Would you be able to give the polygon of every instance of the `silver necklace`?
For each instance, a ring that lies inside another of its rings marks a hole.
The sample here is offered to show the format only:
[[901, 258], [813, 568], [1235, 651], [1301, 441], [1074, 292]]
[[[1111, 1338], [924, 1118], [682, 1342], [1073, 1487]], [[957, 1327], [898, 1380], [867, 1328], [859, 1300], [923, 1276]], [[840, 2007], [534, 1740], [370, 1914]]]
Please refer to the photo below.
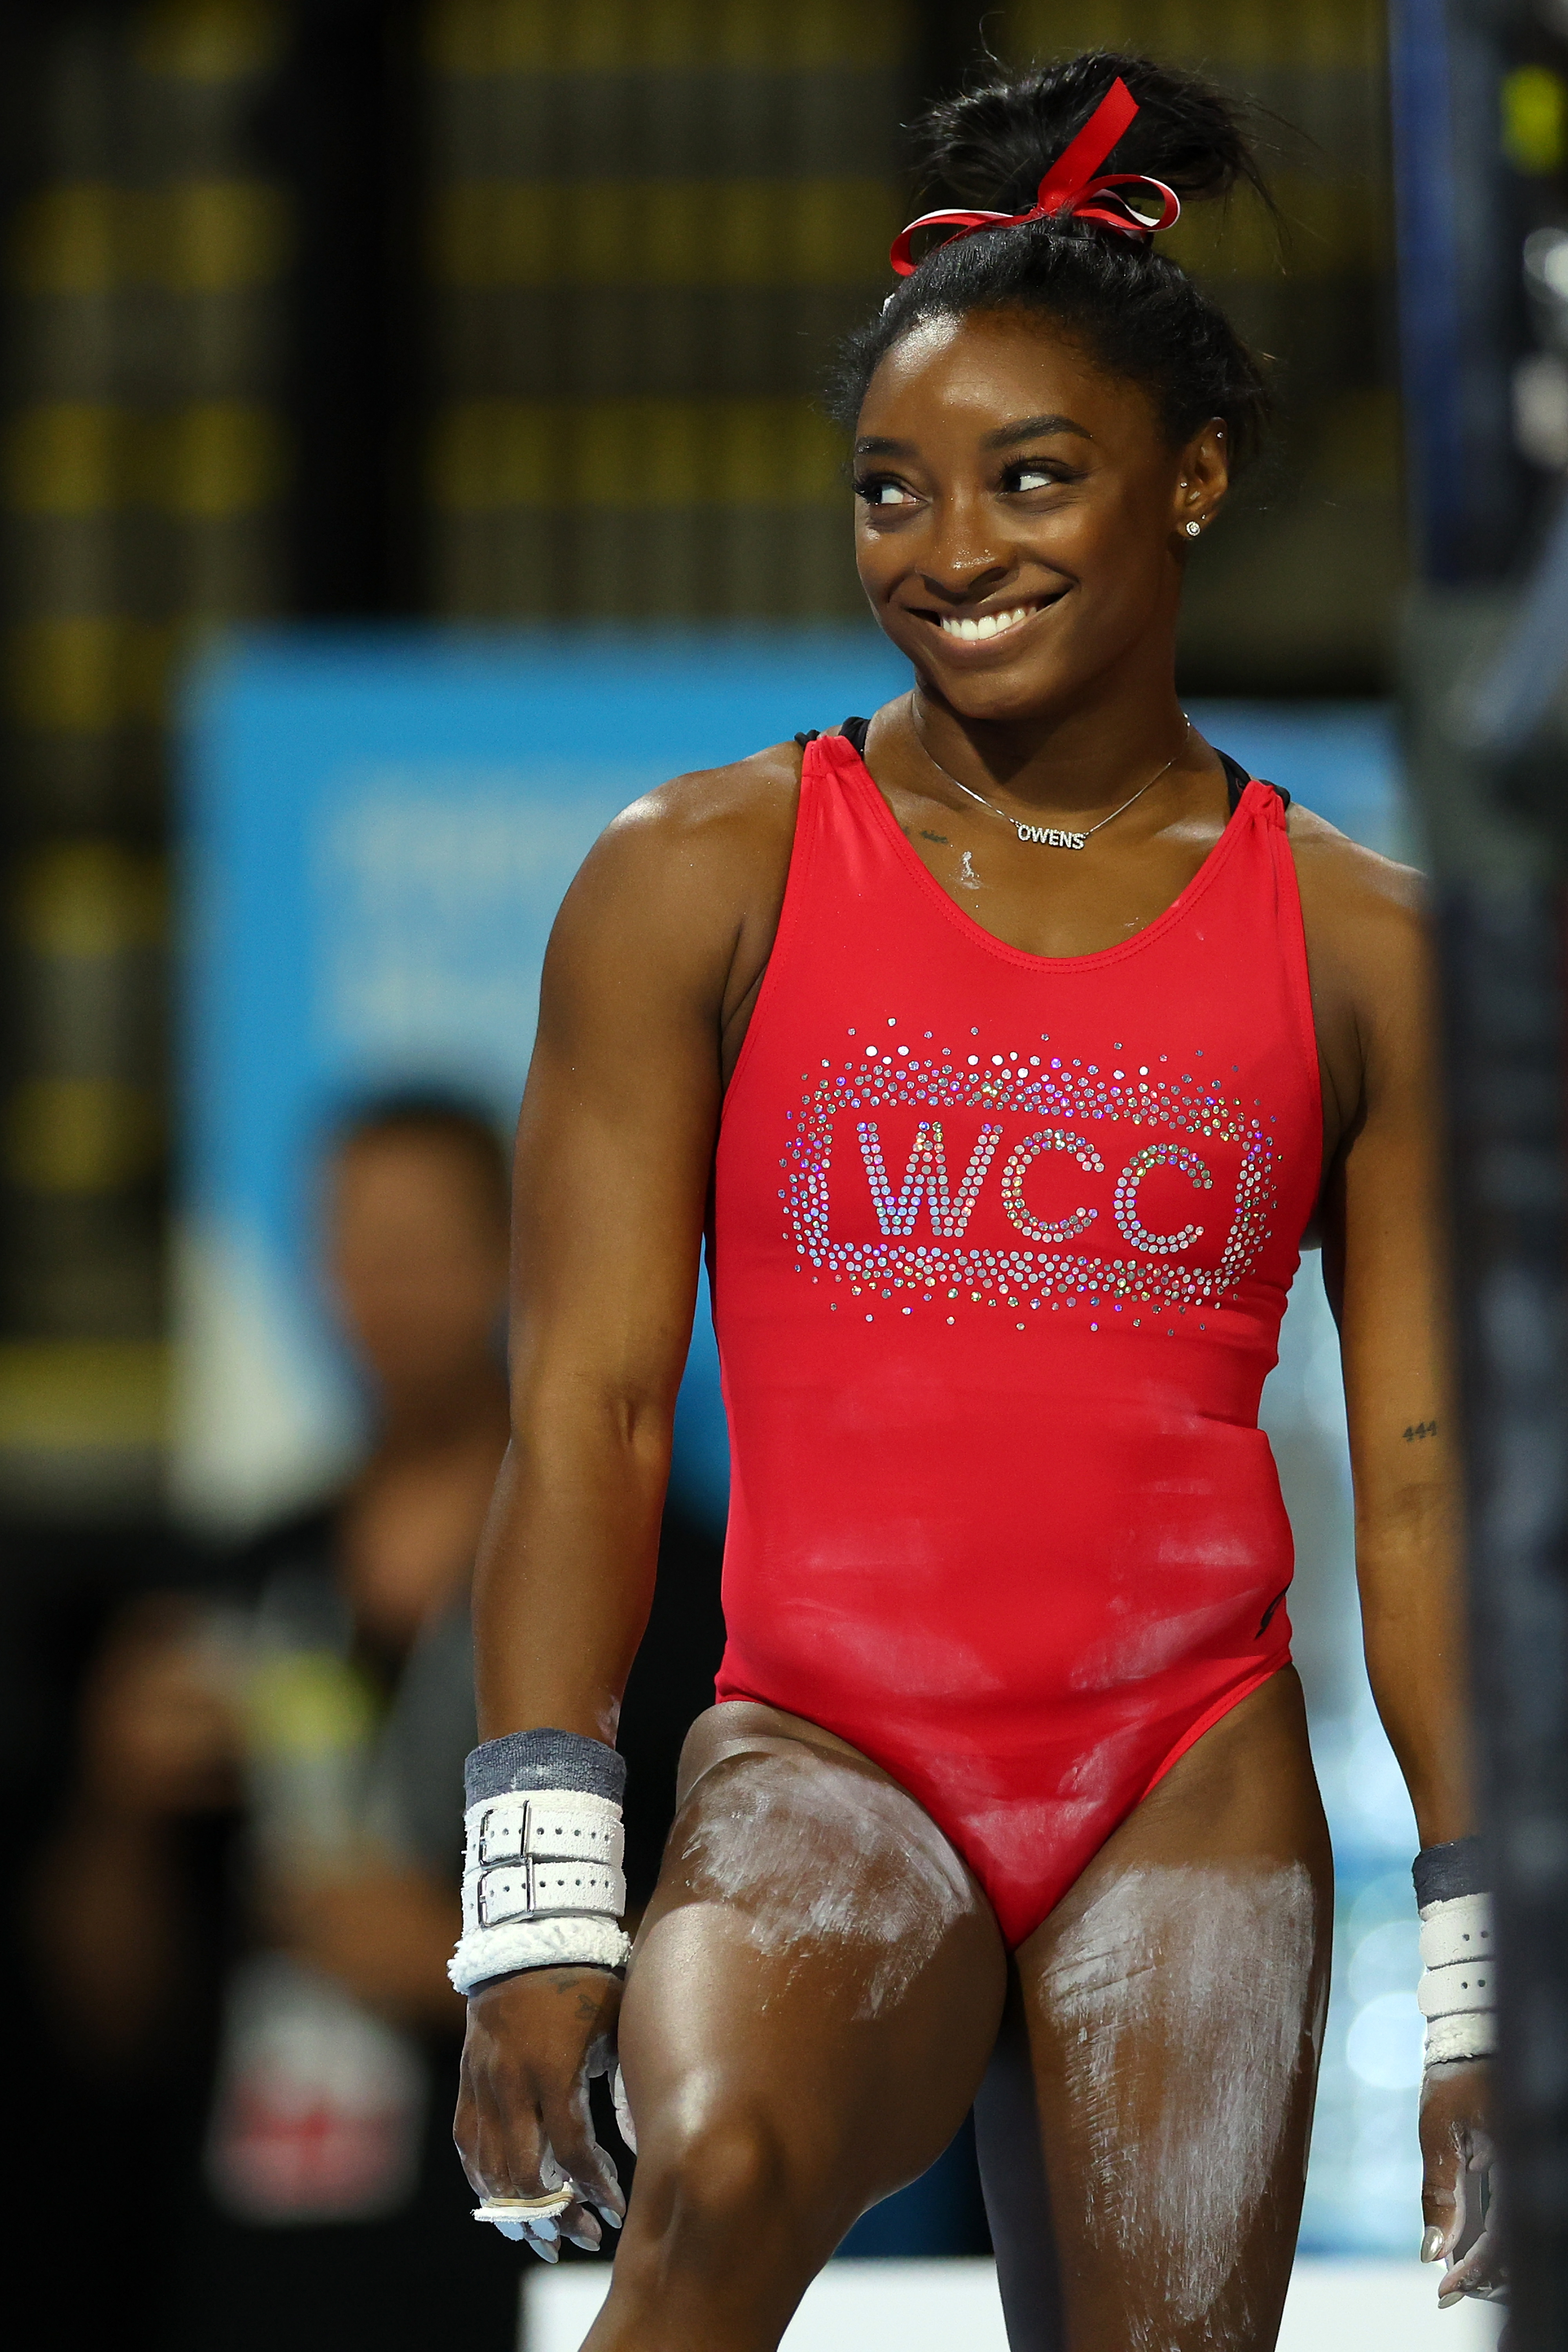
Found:
[[1089, 838], [1127, 811], [1163, 778], [1179, 759], [1193, 730], [1190, 719], [1184, 711], [1184, 729], [1183, 740], [1176, 752], [1131, 798], [1084, 831], [1070, 831], [1030, 824], [1008, 814], [961, 782], [937, 761], [926, 745], [911, 709], [911, 724], [921, 747], [931, 764], [960, 792], [1013, 826], [1021, 842], [1075, 851], [1084, 850]]

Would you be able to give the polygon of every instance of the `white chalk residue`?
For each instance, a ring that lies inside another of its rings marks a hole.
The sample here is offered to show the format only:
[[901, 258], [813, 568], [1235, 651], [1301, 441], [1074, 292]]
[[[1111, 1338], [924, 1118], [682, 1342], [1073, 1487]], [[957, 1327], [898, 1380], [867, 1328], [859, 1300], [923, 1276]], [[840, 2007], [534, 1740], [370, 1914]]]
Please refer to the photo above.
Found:
[[1104, 1641], [1086, 1645], [1075, 1659], [1069, 1675], [1070, 1687], [1077, 1692], [1117, 1691], [1157, 1675], [1173, 1664], [1201, 1654], [1205, 1637], [1224, 1632], [1234, 1624], [1237, 1612], [1234, 1593], [1226, 1592], [1218, 1600], [1184, 1612], [1161, 1616], [1119, 1616]]
[[[1316, 1925], [1316, 1895], [1306, 1867], [1294, 1864], [1250, 1870], [1172, 1867], [1132, 1870], [1098, 1896], [1060, 1943], [1038, 1993], [1065, 2047], [1068, 2095], [1087, 2127], [1089, 2160], [1080, 2172], [1084, 2226], [1090, 2243], [1156, 2282], [1164, 2321], [1186, 2328], [1205, 2318], [1236, 2273], [1248, 2232], [1272, 2177], [1297, 2079], [1322, 2032], [1321, 2005], [1309, 2014]], [[1127, 2352], [1168, 2352], [1169, 2328], [1155, 2310], [1128, 2340]]]
[[746, 1920], [751, 1942], [769, 1957], [806, 1956], [842, 1943], [860, 1947], [861, 1988], [855, 2016], [869, 2018], [901, 1995], [933, 1958], [943, 1937], [975, 1901], [963, 1867], [933, 1822], [898, 1788], [806, 1752], [797, 1755], [773, 1751], [744, 1771], [719, 1767], [706, 1791], [699, 1781], [697, 1812], [681, 1851], [694, 1895], [724, 1903]]

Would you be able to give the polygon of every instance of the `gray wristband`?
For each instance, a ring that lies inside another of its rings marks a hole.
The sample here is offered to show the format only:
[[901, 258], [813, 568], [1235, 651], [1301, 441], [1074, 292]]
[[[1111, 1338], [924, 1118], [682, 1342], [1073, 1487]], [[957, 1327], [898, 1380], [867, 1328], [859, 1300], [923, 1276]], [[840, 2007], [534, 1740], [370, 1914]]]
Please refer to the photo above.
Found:
[[625, 1759], [611, 1746], [588, 1737], [552, 1728], [507, 1735], [482, 1743], [468, 1756], [465, 1767], [465, 1803], [468, 1808], [515, 1791], [574, 1790], [605, 1799], [617, 1805], [623, 1801], [626, 1774]]
[[1489, 1893], [1492, 1880], [1479, 1835], [1468, 1835], [1459, 1839], [1421, 1849], [1413, 1864], [1412, 1873], [1418, 1909], [1423, 1911], [1435, 1903]]

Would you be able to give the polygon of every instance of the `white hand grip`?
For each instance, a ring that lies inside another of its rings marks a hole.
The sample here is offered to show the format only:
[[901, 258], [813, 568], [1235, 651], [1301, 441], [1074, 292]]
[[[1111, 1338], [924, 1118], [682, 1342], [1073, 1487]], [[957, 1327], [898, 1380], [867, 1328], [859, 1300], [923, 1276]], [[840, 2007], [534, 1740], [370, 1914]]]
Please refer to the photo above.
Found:
[[1481, 1895], [1458, 1897], [1429, 1905], [1421, 1914], [1420, 1956], [1425, 1968], [1435, 1970], [1463, 1961], [1492, 1960], [1495, 1951], [1489, 1895]]
[[536, 2199], [488, 2199], [472, 2210], [472, 2219], [493, 2223], [552, 2220], [574, 2201], [575, 2193], [569, 2186], [547, 2193]]
[[528, 1858], [591, 1860], [619, 1868], [624, 1857], [624, 1836], [619, 1808], [609, 1801], [578, 1791], [511, 1792], [471, 1807], [465, 1817], [469, 1869]]
[[519, 1919], [500, 1926], [471, 1927], [462, 1936], [447, 1970], [455, 1990], [465, 1994], [501, 1978], [527, 1969], [564, 1967], [602, 1969], [618, 1972], [627, 1965], [632, 1943], [613, 1919], [591, 1915]]
[[1455, 2014], [1469, 2014], [1495, 2011], [1497, 2004], [1496, 1970], [1489, 1960], [1477, 1962], [1462, 1961], [1439, 1969], [1425, 1970], [1418, 1983], [1417, 1997], [1422, 2014], [1429, 2020]]
[[626, 1891], [623, 1873], [595, 1864], [524, 1862], [521, 1865], [487, 1871], [479, 1875], [475, 1906], [478, 1926], [490, 1927], [509, 1920], [566, 1914], [590, 1914], [616, 1917], [625, 1908]]
[[1490, 2057], [1495, 2053], [1497, 2042], [1497, 2021], [1495, 2011], [1486, 2011], [1478, 2012], [1448, 2014], [1428, 2021], [1424, 2062], [1427, 2066]]

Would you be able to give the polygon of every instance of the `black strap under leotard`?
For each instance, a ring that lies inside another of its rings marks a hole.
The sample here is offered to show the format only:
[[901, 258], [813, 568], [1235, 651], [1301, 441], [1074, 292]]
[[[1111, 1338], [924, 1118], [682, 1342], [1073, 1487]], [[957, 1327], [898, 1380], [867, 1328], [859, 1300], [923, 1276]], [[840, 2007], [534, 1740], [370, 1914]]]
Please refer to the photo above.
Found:
[[[1226, 774], [1229, 813], [1234, 814], [1249, 778], [1248, 772], [1229, 755], [1221, 751], [1217, 752]], [[870, 720], [858, 716], [847, 718], [841, 724], [839, 733], [863, 759]], [[803, 747], [816, 738], [820, 730], [809, 730], [797, 732], [794, 740]], [[1291, 795], [1285, 788], [1271, 784], [1269, 788], [1276, 793], [1286, 809], [1291, 804]]]

